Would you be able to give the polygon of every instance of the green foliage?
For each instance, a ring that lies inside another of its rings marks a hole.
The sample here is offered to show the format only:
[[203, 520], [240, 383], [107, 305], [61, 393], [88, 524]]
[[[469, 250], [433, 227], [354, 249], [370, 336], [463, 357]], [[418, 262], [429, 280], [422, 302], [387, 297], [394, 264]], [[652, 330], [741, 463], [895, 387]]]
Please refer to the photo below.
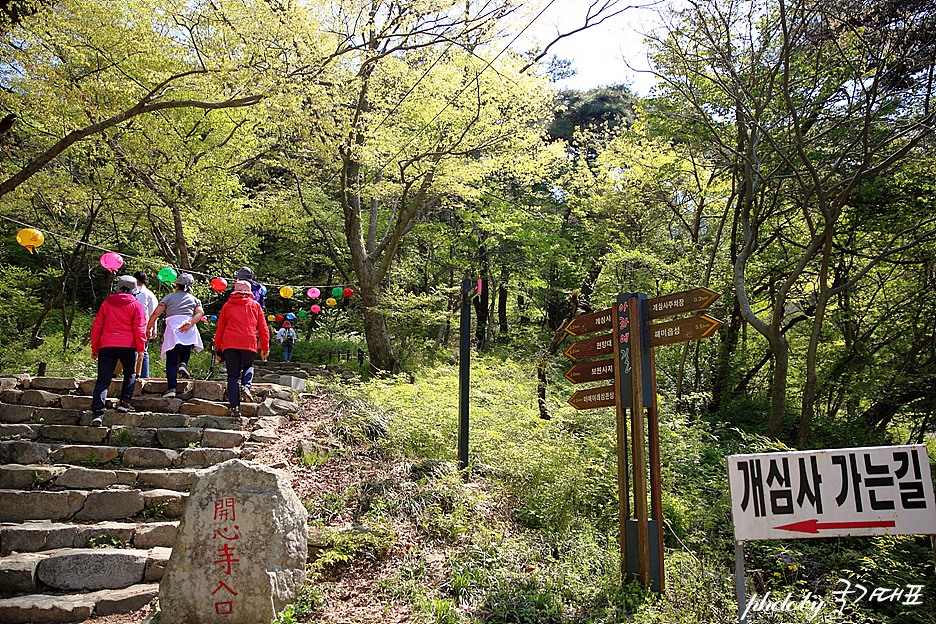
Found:
[[384, 558], [397, 539], [392, 532], [378, 528], [356, 528], [350, 530], [325, 532], [321, 551], [318, 556], [309, 566], [309, 573], [315, 577], [326, 577], [338, 574], [352, 564], [372, 563]]
[[286, 608], [271, 624], [294, 624], [307, 621], [318, 609], [326, 604], [325, 598], [316, 585], [310, 584], [306, 584], [301, 587], [298, 595], [295, 601]]
[[127, 548], [128, 544], [120, 540], [115, 536], [109, 536], [105, 534], [100, 535], [95, 537], [93, 536], [88, 539], [88, 547], [96, 549], [101, 548]]

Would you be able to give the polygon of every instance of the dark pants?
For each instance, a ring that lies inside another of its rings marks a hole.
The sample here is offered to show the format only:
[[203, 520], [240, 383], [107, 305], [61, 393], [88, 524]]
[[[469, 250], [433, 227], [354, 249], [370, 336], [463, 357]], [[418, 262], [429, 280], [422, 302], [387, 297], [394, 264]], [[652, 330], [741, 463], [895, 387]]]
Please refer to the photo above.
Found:
[[282, 345], [282, 358], [283, 362], [290, 362], [293, 348], [293, 342], [283, 342]]
[[254, 373], [253, 366], [256, 353], [250, 350], [228, 348], [223, 350], [227, 373], [229, 403], [232, 408], [240, 407], [240, 392], [239, 381], [246, 387], [250, 387]]
[[135, 372], [136, 351], [135, 347], [102, 347], [98, 353], [98, 368], [97, 377], [93, 393], [91, 410], [95, 417], [103, 414], [105, 410], [105, 402], [109, 385], [118, 361], [122, 364], [123, 372], [123, 383], [120, 398], [122, 402], [129, 403], [132, 399], [136, 377]]
[[186, 366], [188, 362], [194, 345], [185, 345], [177, 344], [174, 348], [166, 352], [166, 366], [167, 390], [175, 389], [177, 385], [178, 368], [181, 366]]

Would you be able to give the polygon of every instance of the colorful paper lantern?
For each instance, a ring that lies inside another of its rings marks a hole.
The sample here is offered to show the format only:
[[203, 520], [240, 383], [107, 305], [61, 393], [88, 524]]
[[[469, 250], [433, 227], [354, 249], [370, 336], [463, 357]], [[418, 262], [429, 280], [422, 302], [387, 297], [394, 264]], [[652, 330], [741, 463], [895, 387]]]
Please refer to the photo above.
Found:
[[319, 314], [322, 308], [318, 305], [314, 305], [309, 309], [315, 314]]
[[330, 307], [336, 306], [337, 302], [335, 298], [330, 297], [326, 300], [326, 304]]
[[207, 316], [202, 316], [200, 320], [202, 322], [207, 322], [208, 318]]
[[341, 296], [343, 291], [342, 287], [338, 286], [332, 289], [331, 293], [333, 297], [339, 297]]
[[266, 295], [268, 291], [266, 287], [265, 286], [261, 284], [261, 292], [264, 296]]
[[298, 313], [298, 317], [301, 318], [306, 318], [308, 314], [309, 313], [305, 310], [300, 310]]
[[210, 316], [210, 320], [214, 322], [218, 320], [218, 316], [214, 315], [211, 315], [213, 316]]
[[293, 296], [294, 292], [292, 288], [288, 286], [283, 286], [279, 291], [281, 298], [290, 298]]
[[124, 260], [120, 254], [113, 252], [104, 253], [100, 258], [100, 263], [102, 267], [114, 273], [123, 266]]
[[314, 299], [318, 298], [320, 296], [321, 292], [318, 288], [314, 287], [312, 287], [308, 289], [306, 293], [309, 298]]
[[281, 315], [276, 315], [275, 317], [275, 321], [280, 322], [284, 320], [284, 317]]
[[277, 318], [273, 315], [268, 315], [267, 320], [270, 322], [274, 322], [276, 319]]
[[158, 273], [157, 276], [160, 281], [164, 283], [171, 283], [175, 281], [178, 277], [178, 273], [172, 268], [162, 268]]
[[217, 292], [223, 292], [227, 288], [228, 284], [227, 280], [221, 277], [217, 277], [212, 279], [210, 283], [210, 287]]
[[41, 246], [44, 241], [44, 236], [42, 232], [33, 228], [24, 228], [19, 231], [16, 236], [17, 242], [22, 246], [26, 247], [31, 254], [35, 248]]
[[345, 288], [343, 291], [343, 296], [347, 298], [352, 296], [354, 291], [350, 288]]
[[296, 315], [292, 313], [287, 313], [284, 317], [288, 320], [294, 320], [296, 319]]

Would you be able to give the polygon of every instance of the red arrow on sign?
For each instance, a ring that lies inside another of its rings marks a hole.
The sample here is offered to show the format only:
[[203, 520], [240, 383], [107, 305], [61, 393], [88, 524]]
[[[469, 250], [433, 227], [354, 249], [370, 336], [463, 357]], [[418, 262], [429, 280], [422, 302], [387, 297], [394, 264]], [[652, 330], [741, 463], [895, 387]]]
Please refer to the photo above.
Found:
[[785, 529], [791, 531], [795, 531], [814, 534], [822, 530], [870, 528], [895, 527], [895, 521], [868, 521], [846, 522], [830, 522], [820, 523], [818, 519], [813, 519], [776, 527], [778, 529]]

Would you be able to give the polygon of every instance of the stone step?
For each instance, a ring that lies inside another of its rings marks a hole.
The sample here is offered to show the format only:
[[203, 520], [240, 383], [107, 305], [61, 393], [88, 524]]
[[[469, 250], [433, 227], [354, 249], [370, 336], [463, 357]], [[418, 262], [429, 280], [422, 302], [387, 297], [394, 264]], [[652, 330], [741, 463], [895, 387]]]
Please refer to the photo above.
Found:
[[100, 469], [62, 464], [55, 465], [43, 464], [6, 464], [0, 466], [0, 489], [32, 490], [39, 489], [106, 489], [116, 486], [131, 486], [141, 489], [164, 489], [180, 491], [187, 491], [195, 479], [196, 469], [190, 468], [129, 470], [131, 469]]
[[[244, 418], [256, 418], [258, 414], [269, 415], [274, 412], [274, 400], [269, 405], [249, 403], [241, 404], [241, 418], [231, 418], [228, 406], [214, 403], [210, 409], [203, 408], [204, 404], [194, 404], [198, 407], [185, 408], [184, 413], [172, 412], [158, 412], [139, 410], [133, 413], [118, 412], [111, 408], [104, 412], [103, 420], [105, 425], [151, 428], [197, 426], [230, 429], [246, 428], [249, 424]], [[0, 405], [0, 439], [10, 439], [15, 436], [20, 439], [33, 439], [42, 435], [36, 427], [43, 426], [90, 426], [93, 416], [89, 411], [67, 410], [56, 408], [37, 408], [19, 409], [25, 406]], [[177, 401], [180, 411], [184, 405], [181, 401], [174, 399], [158, 399], [162, 401]], [[204, 423], [226, 423], [221, 426]]]
[[[29, 521], [17, 524], [0, 524], [0, 556], [6, 557], [12, 553], [32, 553], [67, 548], [86, 548], [98, 546], [120, 544], [124, 547], [148, 550], [155, 547], [172, 548], [178, 529], [178, 521], [122, 522], [107, 521], [91, 524], [63, 523], [44, 521]], [[5, 559], [0, 559], [1, 568]]]
[[122, 589], [137, 584], [158, 582], [162, 577], [172, 548], [155, 547], [150, 549], [120, 548], [67, 548], [42, 552], [12, 554], [0, 559], [0, 590], [7, 596], [33, 594], [46, 591], [85, 592], [114, 589]]
[[121, 489], [76, 490], [41, 490], [27, 491], [7, 489], [0, 489], [0, 522], [13, 523], [38, 520], [90, 522], [124, 520], [137, 517], [141, 518], [174, 519], [181, 517], [189, 493], [165, 489], [155, 489], [143, 490], [126, 486], [116, 486]]
[[177, 422], [163, 422], [161, 427], [137, 427], [133, 426], [97, 427], [74, 425], [0, 425], [0, 437], [8, 437], [20, 428], [26, 428], [19, 434], [19, 439], [44, 442], [52, 444], [64, 442], [96, 445], [150, 447], [180, 449], [201, 446], [220, 448], [234, 448], [243, 444], [250, 436], [249, 432], [236, 430], [207, 428], [188, 426], [192, 422], [181, 417]]
[[5, 599], [0, 599], [0, 622], [7, 624], [48, 624], [64, 622], [79, 622], [95, 617], [132, 612], [142, 608], [158, 596], [158, 583], [133, 585], [119, 590], [105, 590], [83, 594], [63, 595], [37, 594]]
[[121, 447], [101, 445], [59, 445], [17, 440], [0, 442], [0, 463], [33, 464], [44, 463], [80, 465], [92, 468], [118, 469], [123, 468], [137, 469], [182, 467], [187, 468], [201, 468], [210, 466], [239, 456], [237, 449], [207, 448], [188, 448], [180, 450], [147, 447]]

